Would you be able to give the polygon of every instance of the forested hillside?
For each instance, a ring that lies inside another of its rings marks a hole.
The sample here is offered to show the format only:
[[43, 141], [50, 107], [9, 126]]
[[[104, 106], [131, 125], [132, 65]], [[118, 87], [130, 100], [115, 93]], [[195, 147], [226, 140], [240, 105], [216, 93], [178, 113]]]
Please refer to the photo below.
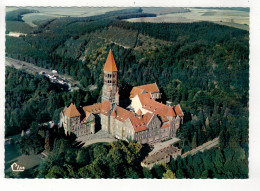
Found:
[[[19, 38], [11, 37], [6, 37], [6, 56], [29, 62], [42, 67], [56, 69], [60, 73], [68, 74], [79, 80], [84, 87], [95, 84], [99, 87], [94, 94], [97, 98], [100, 93], [103, 81], [102, 71], [109, 49], [113, 50], [119, 73], [118, 78], [121, 98], [127, 97], [132, 86], [156, 82], [164, 95], [163, 101], [169, 100], [176, 104], [180, 103], [185, 113], [184, 123], [177, 134], [184, 141], [177, 145], [187, 151], [199, 145], [220, 135], [221, 147], [211, 152], [221, 152], [223, 157], [222, 165], [227, 165], [233, 162], [234, 167], [222, 171], [214, 170], [204, 172], [203, 176], [223, 178], [246, 178], [248, 170], [247, 164], [248, 152], [248, 121], [249, 113], [248, 109], [249, 93], [249, 35], [247, 31], [205, 22], [195, 23], [130, 23], [120, 20], [119, 12], [114, 11], [111, 17], [97, 16], [82, 18], [65, 18], [49, 20], [32, 31], [25, 36]], [[201, 176], [203, 171], [196, 175], [184, 168], [176, 178], [184, 177], [195, 178]], [[87, 103], [86, 93], [81, 92], [82, 96], [75, 96], [76, 105]], [[186, 164], [188, 159], [185, 159], [170, 168], [174, 171], [178, 168], [183, 168], [181, 164]], [[58, 108], [68, 104], [72, 97], [66, 100]], [[233, 156], [235, 152], [244, 153], [243, 157], [239, 156]], [[207, 169], [215, 169], [213, 165], [205, 167]], [[201, 157], [211, 157], [206, 155]]]
[[5, 134], [7, 137], [11, 135], [20, 134], [22, 130], [28, 129], [34, 124], [39, 124], [53, 120], [57, 124], [59, 121], [59, 115], [61, 111], [64, 107], [64, 105], [69, 105], [71, 101], [78, 100], [82, 100], [79, 103], [86, 105], [95, 102], [97, 98], [96, 91], [88, 92], [83, 91], [69, 92], [64, 92], [60, 86], [56, 84], [51, 83], [48, 79], [41, 76], [37, 76], [29, 74], [24, 71], [14, 69], [10, 67], [6, 67], [6, 72], [5, 77], [6, 81], [5, 90]]

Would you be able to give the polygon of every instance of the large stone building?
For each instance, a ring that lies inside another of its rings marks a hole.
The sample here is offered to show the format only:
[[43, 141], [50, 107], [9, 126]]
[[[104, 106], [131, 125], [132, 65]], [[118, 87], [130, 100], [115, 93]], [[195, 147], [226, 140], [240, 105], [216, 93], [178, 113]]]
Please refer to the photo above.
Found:
[[148, 143], [148, 144], [158, 142], [176, 136], [176, 132], [183, 120], [184, 115], [180, 106], [181, 105], [173, 106], [169, 106], [161, 103], [156, 100], [161, 98], [161, 94], [156, 83], [134, 87], [133, 88], [130, 94], [131, 104], [128, 110], [119, 106], [119, 90], [117, 84], [117, 73], [118, 71], [112, 51], [110, 49], [104, 68], [104, 85], [102, 91], [102, 102], [100, 103], [83, 107], [84, 115], [81, 115], [74, 104], [72, 104], [61, 112], [61, 116], [60, 125], [64, 127], [65, 134], [73, 133], [79, 136], [95, 133], [95, 124], [97, 119], [100, 119], [101, 129], [107, 132], [119, 139], [134, 140], [143, 144]]

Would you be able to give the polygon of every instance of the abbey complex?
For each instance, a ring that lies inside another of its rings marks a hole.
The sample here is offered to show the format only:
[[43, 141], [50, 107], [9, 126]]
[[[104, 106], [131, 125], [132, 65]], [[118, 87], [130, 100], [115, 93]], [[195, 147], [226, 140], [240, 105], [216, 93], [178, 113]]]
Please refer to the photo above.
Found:
[[148, 143], [149, 144], [168, 139], [176, 136], [176, 132], [183, 120], [184, 113], [179, 105], [173, 106], [163, 104], [157, 101], [161, 98], [161, 94], [156, 83], [139, 86], [133, 88], [130, 94], [131, 105], [126, 108], [119, 107], [119, 89], [117, 85], [117, 75], [118, 71], [112, 51], [110, 49], [104, 68], [104, 83], [102, 91], [102, 102], [92, 105], [90, 105], [80, 108], [84, 114], [80, 113], [76, 106], [72, 103], [61, 112], [60, 117], [60, 126], [63, 127], [66, 135], [74, 133], [77, 137], [96, 133], [97, 124], [100, 124], [101, 129], [111, 134], [117, 139], [134, 140], [142, 144]]

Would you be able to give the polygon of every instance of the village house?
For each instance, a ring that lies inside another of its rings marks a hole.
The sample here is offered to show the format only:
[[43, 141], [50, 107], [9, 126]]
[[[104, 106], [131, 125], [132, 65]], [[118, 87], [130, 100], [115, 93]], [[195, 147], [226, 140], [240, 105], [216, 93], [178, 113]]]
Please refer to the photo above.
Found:
[[61, 112], [60, 119], [60, 126], [63, 127], [66, 135], [73, 133], [77, 136], [81, 136], [93, 133], [95, 133], [95, 124], [98, 118], [100, 119], [101, 129], [111, 134], [118, 139], [133, 140], [143, 144], [147, 143], [149, 144], [154, 143], [171, 138], [176, 136], [176, 132], [183, 121], [184, 114], [180, 106], [181, 105], [171, 106], [155, 101], [161, 98], [161, 94], [156, 83], [133, 87], [133, 88], [130, 94], [131, 104], [128, 108], [129, 110], [123, 108], [119, 106], [119, 89], [117, 85], [117, 73], [118, 71], [112, 51], [110, 50], [103, 70], [104, 72], [104, 84], [102, 90], [102, 102], [96, 104], [83, 107], [84, 115], [82, 116], [73, 103], [67, 108], [67, 107]]

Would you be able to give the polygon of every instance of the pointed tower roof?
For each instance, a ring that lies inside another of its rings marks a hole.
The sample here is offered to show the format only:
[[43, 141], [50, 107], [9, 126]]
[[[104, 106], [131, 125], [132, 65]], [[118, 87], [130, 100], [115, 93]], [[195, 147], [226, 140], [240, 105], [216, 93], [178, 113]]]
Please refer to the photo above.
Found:
[[71, 118], [72, 117], [80, 116], [80, 114], [76, 107], [72, 102], [69, 107], [65, 109], [64, 113], [66, 116]]
[[105, 65], [103, 70], [107, 72], [114, 72], [118, 71], [117, 68], [113, 54], [111, 49], [110, 49]]

